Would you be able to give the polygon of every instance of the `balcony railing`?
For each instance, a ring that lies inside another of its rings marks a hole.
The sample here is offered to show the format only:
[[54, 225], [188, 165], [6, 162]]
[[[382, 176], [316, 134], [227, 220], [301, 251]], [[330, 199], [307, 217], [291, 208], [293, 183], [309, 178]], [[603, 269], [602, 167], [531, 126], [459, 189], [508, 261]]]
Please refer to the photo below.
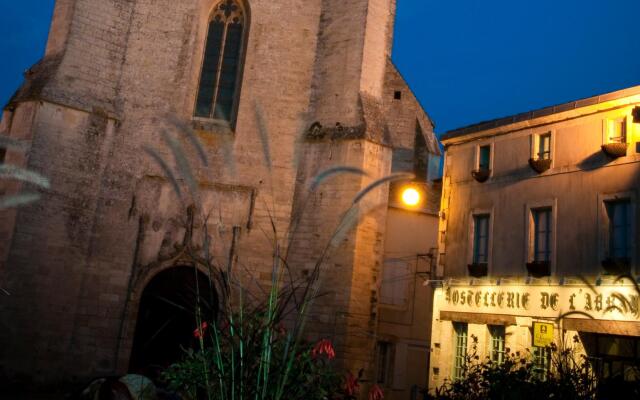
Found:
[[529, 158], [529, 164], [533, 170], [537, 172], [538, 173], [542, 173], [550, 169], [552, 162], [553, 161], [549, 158], [545, 159], [540, 158], [536, 159], [531, 158], [530, 160]]
[[473, 170], [471, 173], [472, 177], [477, 181], [481, 183], [486, 182], [489, 178], [491, 174], [491, 169], [481, 168], [479, 169]]
[[486, 263], [474, 263], [468, 265], [469, 276], [476, 278], [480, 278], [485, 277], [488, 275], [488, 264]]

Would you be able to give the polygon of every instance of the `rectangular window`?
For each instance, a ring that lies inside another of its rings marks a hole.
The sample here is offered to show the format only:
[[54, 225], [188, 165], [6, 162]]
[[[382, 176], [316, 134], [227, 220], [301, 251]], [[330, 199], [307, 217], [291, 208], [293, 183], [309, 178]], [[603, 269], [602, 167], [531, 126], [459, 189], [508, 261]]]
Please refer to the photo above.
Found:
[[620, 118], [607, 120], [607, 129], [608, 143], [626, 143], [627, 129], [626, 117]]
[[551, 158], [551, 133], [547, 133], [545, 134], [539, 135], [538, 140], [538, 151], [537, 156], [539, 160], [546, 160]]
[[533, 346], [532, 350], [533, 362], [533, 374], [538, 380], [546, 381], [550, 368], [551, 352], [549, 347], [541, 347]]
[[606, 202], [606, 208], [609, 221], [609, 257], [614, 259], [623, 260], [629, 260], [631, 256], [632, 240], [630, 219], [631, 203], [629, 199], [625, 199]]
[[377, 376], [376, 380], [378, 384], [382, 384], [385, 385], [389, 383], [389, 369], [391, 354], [391, 343], [385, 342], [378, 342], [377, 347]]
[[541, 208], [532, 210], [534, 230], [534, 238], [533, 261], [538, 262], [550, 262], [551, 256], [552, 216], [552, 212], [551, 208]]
[[491, 146], [489, 145], [484, 145], [479, 148], [478, 169], [483, 170], [490, 170], [491, 160]]
[[491, 340], [490, 349], [490, 358], [493, 363], [501, 364], [504, 362], [505, 354], [505, 326], [495, 326], [489, 325], [489, 331]]
[[4, 148], [0, 148], [0, 165], [3, 164], [4, 164], [6, 156], [6, 149]]
[[395, 260], [391, 261], [385, 261], [383, 268], [383, 277], [380, 292], [380, 302], [383, 304], [398, 306], [402, 306], [406, 304], [408, 299], [409, 283], [414, 277], [410, 270], [408, 263], [403, 261]]
[[640, 351], [640, 342], [637, 338], [606, 335], [598, 334], [596, 344], [596, 355], [595, 359], [598, 367], [596, 371], [600, 377], [605, 379], [614, 378], [626, 381], [637, 381], [640, 377], [640, 368], [637, 362]]
[[477, 215], [472, 218], [474, 218], [474, 229], [473, 252], [473, 264], [488, 264], [489, 234], [489, 229], [490, 215]]
[[465, 323], [454, 323], [455, 339], [455, 354], [454, 363], [453, 378], [458, 379], [462, 378], [465, 364], [466, 363], [467, 347], [467, 339], [468, 325]]

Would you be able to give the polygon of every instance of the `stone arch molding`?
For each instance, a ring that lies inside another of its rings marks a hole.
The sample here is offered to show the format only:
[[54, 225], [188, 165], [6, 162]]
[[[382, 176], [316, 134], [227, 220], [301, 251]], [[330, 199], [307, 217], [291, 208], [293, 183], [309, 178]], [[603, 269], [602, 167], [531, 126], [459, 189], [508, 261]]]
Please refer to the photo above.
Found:
[[[203, 226], [205, 222], [212, 243], [209, 247], [210, 254], [226, 260], [235, 250], [235, 246], [244, 230], [250, 231], [254, 200], [256, 194], [255, 189], [243, 186], [211, 185], [201, 187], [201, 208], [189, 207], [185, 210], [173, 191], [172, 187], [163, 177], [147, 176], [139, 181], [129, 213], [129, 218], [138, 220], [138, 232], [127, 292], [123, 295], [124, 301], [117, 350], [117, 373], [125, 373], [128, 367], [142, 293], [151, 280], [162, 272], [175, 267], [195, 267], [206, 276], [211, 276], [213, 287], [218, 296], [219, 307], [223, 307], [224, 297], [224, 290], [216, 273], [222, 266], [209, 265], [203, 256]], [[215, 217], [205, 221], [203, 217], [203, 210]]]

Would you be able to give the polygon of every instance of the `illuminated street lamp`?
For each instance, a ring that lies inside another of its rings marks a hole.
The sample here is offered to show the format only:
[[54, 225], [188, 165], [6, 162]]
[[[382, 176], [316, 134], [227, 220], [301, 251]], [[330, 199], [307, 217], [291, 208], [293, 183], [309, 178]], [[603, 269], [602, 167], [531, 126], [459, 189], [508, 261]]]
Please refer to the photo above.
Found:
[[407, 187], [403, 189], [402, 196], [402, 200], [405, 205], [411, 207], [415, 207], [420, 203], [421, 199], [421, 195], [419, 191], [412, 187]]

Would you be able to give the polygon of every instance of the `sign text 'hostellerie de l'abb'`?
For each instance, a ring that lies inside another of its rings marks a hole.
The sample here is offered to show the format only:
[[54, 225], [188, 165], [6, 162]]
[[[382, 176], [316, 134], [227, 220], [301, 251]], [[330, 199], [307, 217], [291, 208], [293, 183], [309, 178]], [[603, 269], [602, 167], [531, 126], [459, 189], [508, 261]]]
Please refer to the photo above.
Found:
[[572, 317], [581, 317], [577, 312], [588, 314], [595, 318], [638, 321], [639, 317], [640, 296], [632, 286], [620, 286], [598, 287], [594, 289], [584, 286], [539, 286], [512, 285], [508, 286], [450, 286], [444, 288], [444, 301], [441, 307], [442, 311], [503, 314], [532, 317], [542, 317], [555, 318], [564, 313], [575, 312]]

